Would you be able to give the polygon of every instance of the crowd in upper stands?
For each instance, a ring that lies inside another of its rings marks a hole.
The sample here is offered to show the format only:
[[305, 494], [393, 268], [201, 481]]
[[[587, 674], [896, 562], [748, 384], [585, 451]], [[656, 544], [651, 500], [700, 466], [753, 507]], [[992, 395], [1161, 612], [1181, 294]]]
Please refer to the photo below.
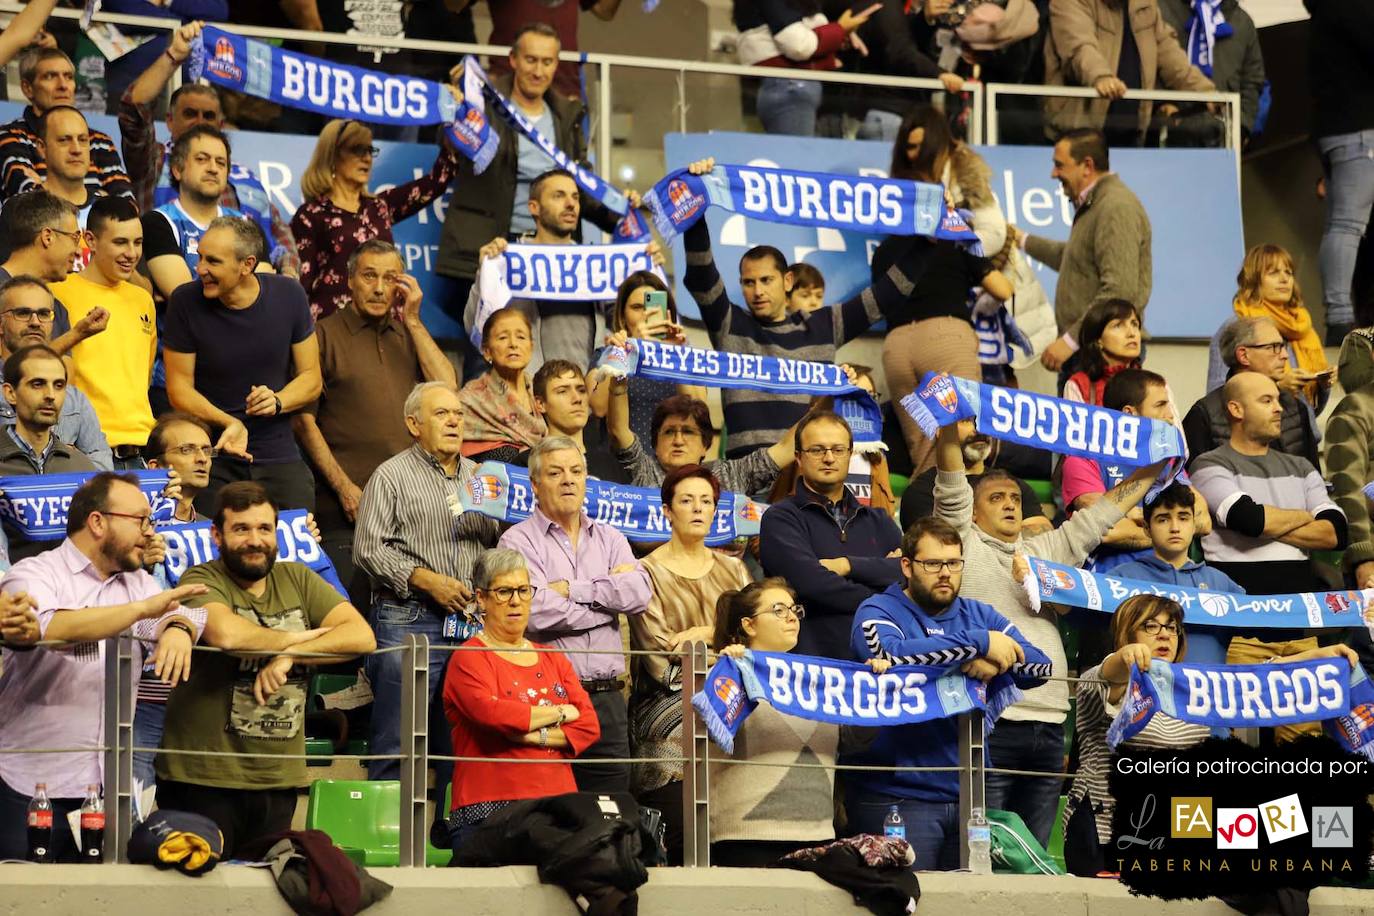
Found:
[[[304, 755], [307, 679], [314, 668], [360, 654], [371, 697], [370, 755], [401, 755], [402, 654], [370, 654], [417, 637], [487, 650], [430, 654], [429, 752], [536, 762], [436, 764], [440, 809], [433, 836], [456, 849], [485, 821], [521, 799], [573, 791], [626, 792], [662, 814], [669, 862], [683, 859], [683, 653], [694, 642], [731, 656], [751, 650], [856, 660], [876, 670], [951, 651], [964, 675], [984, 681], [1010, 671], [1024, 691], [989, 739], [995, 767], [1063, 774], [1068, 735], [1078, 771], [1068, 795], [1076, 871], [1099, 872], [1111, 814], [1104, 735], [1131, 667], [1158, 658], [1225, 664], [1339, 655], [1374, 665], [1366, 631], [1248, 633], [1189, 626], [1170, 600], [1127, 602], [1114, 617], [1032, 605], [1021, 585], [1028, 556], [1141, 580], [1260, 595], [1374, 585], [1374, 545], [1364, 487], [1374, 476], [1374, 330], [1352, 327], [1374, 302], [1355, 266], [1374, 194], [1374, 15], [1334, 0], [1310, 0], [1316, 70], [1342, 76], [1343, 104], [1316, 107], [1330, 213], [1321, 245], [1327, 344], [1342, 344], [1332, 366], [1284, 248], [1257, 244], [1238, 265], [1233, 319], [1215, 329], [1206, 395], [1184, 406], [1148, 356], [1147, 304], [1170, 270], [1152, 260], [1151, 218], [1112, 164], [1112, 150], [1167, 133], [1170, 144], [1211, 144], [1218, 112], [1123, 99], [1137, 87], [1240, 91], [1245, 133], [1259, 131], [1267, 98], [1256, 29], [1234, 0], [1213, 4], [1230, 31], [1206, 33], [1185, 0], [931, 0], [854, 8], [796, 0], [736, 0], [742, 63], [938, 77], [943, 107], [876, 92], [850, 96], [781, 75], [763, 79], [754, 105], [766, 131], [810, 135], [822, 124], [892, 144], [892, 177], [943, 184], [982, 245], [895, 235], [875, 247], [869, 288], [827, 305], [825, 276], [766, 243], [748, 249], [736, 266], [743, 302], [731, 301], [704, 219], [685, 231], [681, 276], [714, 350], [835, 363], [838, 349], [883, 322], [881, 393], [868, 366], [845, 366], [850, 381], [888, 403], [889, 455], [857, 437], [830, 399], [727, 388], [718, 429], [704, 387], [608, 374], [596, 366], [601, 346], [688, 342], [672, 289], [654, 272], [631, 273], [610, 303], [513, 300], [476, 327], [479, 267], [514, 243], [578, 245], [588, 224], [610, 231], [617, 219], [529, 139], [493, 118], [501, 146], [482, 174], [442, 138], [430, 172], [382, 192], [371, 189], [377, 139], [397, 133], [352, 119], [322, 125], [295, 214], [282, 213], [235, 152], [225, 114], [246, 104], [202, 82], [167, 91], [203, 28], [190, 20], [104, 71], [117, 138], [90, 128], [78, 102], [78, 66], [43, 27], [57, 0], [33, 0], [0, 35], [0, 60], [16, 59], [27, 107], [0, 131], [1, 476], [95, 473], [71, 498], [64, 540], [33, 540], [7, 521], [0, 601], [0, 750], [97, 740], [105, 639], [133, 628], [141, 657], [136, 774], [161, 805], [211, 816], [232, 850], [289, 825], [306, 772]], [[958, 867], [958, 775], [910, 769], [958, 764], [953, 719], [851, 732], [763, 708], [741, 727], [735, 756], [799, 768], [711, 766], [713, 861], [754, 866], [845, 833], [878, 833], [893, 807], [903, 815], [919, 869]], [[1054, 395], [1179, 427], [1188, 470], [1146, 502], [1162, 468], [1038, 454], [959, 421], [929, 437], [897, 404], [931, 370], [1015, 387], [1011, 362], [979, 355], [1014, 332], [1058, 378]], [[967, 78], [1094, 87], [1099, 98], [1052, 100], [1036, 123], [1055, 144], [1045, 161], [1076, 213], [1065, 242], [1010, 226], [990, 189], [990, 168], [961, 137], [958, 93]], [[619, 2], [493, 3], [494, 87], [572, 158], [587, 156], [577, 70], [557, 57], [575, 46], [578, 9], [611, 19]], [[481, 345], [457, 366], [421, 320], [422, 293], [391, 233], [452, 186], [436, 263]], [[24, 857], [21, 814], [38, 782], [65, 816], [101, 778], [97, 753], [0, 754], [0, 859]], [[584, 511], [591, 477], [659, 492], [672, 536], [645, 546]], [[167, 545], [133, 469], [169, 470], [174, 524], [205, 523], [218, 555], [168, 584]], [[481, 461], [527, 468], [535, 508], [515, 525], [460, 508], [459, 493], [484, 488]], [[987, 804], [1018, 813], [1041, 844], [1050, 839], [1062, 785], [1059, 778], [992, 775]], [[467, 3], [400, 4], [372, 33], [473, 39]], [[278, 513], [301, 509], [347, 593], [277, 552]], [[769, 503], [753, 542], [706, 546], [718, 503], [731, 492]], [[297, 27], [343, 29], [347, 4], [282, 3]], [[1207, 732], [1160, 715], [1134, 742], [1147, 747], [1188, 745]], [[251, 4], [204, 1], [159, 14], [221, 18]], [[1059, 273], [1052, 303], [1025, 265], [1030, 257]], [[374, 759], [367, 778], [396, 779], [399, 760]], [[1189, 51], [1203, 39], [1215, 50], [1205, 76]], [[1343, 393], [1323, 429], [1318, 420], [1338, 379]], [[907, 769], [834, 774], [833, 763]], [[402, 51], [367, 65], [405, 67]], [[1024, 478], [1053, 481], [1044, 498]]]

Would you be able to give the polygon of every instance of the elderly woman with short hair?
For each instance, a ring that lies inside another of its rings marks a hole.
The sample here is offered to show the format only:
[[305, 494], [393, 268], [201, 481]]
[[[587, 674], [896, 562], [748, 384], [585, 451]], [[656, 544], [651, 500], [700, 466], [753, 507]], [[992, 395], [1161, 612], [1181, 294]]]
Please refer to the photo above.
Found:
[[455, 652], [444, 677], [443, 700], [455, 756], [548, 761], [510, 766], [500, 761], [466, 762], [455, 768], [449, 822], [453, 849], [457, 852], [475, 825], [515, 801], [578, 791], [569, 761], [597, 740], [601, 730], [588, 696], [567, 657], [525, 639], [533, 591], [525, 558], [513, 549], [497, 548], [486, 551], [474, 566], [473, 581], [484, 629]]

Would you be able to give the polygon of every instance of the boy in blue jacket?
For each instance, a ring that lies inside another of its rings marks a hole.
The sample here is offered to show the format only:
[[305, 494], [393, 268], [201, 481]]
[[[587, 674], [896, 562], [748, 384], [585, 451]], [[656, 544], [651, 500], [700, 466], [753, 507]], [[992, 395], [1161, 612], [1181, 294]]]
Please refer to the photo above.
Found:
[[[1244, 593], [1244, 589], [1223, 572], [1200, 562], [1191, 562], [1189, 550], [1195, 535], [1195, 492], [1184, 484], [1174, 483], [1162, 491], [1144, 509], [1148, 532], [1153, 548], [1152, 554], [1116, 567], [1109, 573], [1113, 577], [1232, 593]], [[1235, 630], [1227, 628], [1197, 627], [1189, 624], [1187, 631], [1187, 662], [1198, 664], [1225, 664], [1228, 646]]]
[[[969, 676], [987, 682], [1007, 672], [1018, 687], [1036, 687], [1050, 674], [1051, 660], [1022, 636], [1015, 626], [988, 604], [959, 596], [963, 570], [962, 541], [957, 530], [943, 519], [928, 517], [916, 521], [903, 536], [901, 565], [906, 587], [900, 582], [865, 600], [855, 613], [850, 645], [857, 659], [884, 658], [896, 664], [957, 665]], [[857, 771], [846, 776], [846, 809], [851, 832], [882, 833], [883, 821], [894, 804], [902, 815], [919, 870], [951, 870], [958, 867], [962, 825], [959, 821], [959, 781], [957, 772], [895, 772]], [[874, 728], [870, 745], [841, 754], [843, 764], [909, 767], [956, 767], [959, 755], [956, 720], [950, 718], [909, 725]]]

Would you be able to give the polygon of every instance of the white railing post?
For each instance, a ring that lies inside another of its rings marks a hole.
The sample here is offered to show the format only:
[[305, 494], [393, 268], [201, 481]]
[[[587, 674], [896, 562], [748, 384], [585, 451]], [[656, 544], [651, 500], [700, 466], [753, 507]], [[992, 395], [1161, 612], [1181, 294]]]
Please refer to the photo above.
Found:
[[401, 700], [399, 731], [400, 737], [400, 809], [399, 866], [425, 866], [429, 823], [427, 804], [428, 773], [429, 641], [426, 635], [409, 634], [402, 653]]
[[104, 775], [105, 843], [102, 860], [107, 863], [127, 863], [128, 842], [132, 829], [134, 811], [132, 761], [136, 669], [132, 636], [123, 635], [110, 638], [104, 642], [105, 658], [103, 744]]
[[985, 784], [986, 752], [984, 732], [985, 715], [983, 711], [975, 709], [958, 715], [957, 722], [959, 744], [960, 768], [959, 815], [958, 828], [960, 832], [960, 868], [968, 869], [970, 856], [966, 826], [973, 807], [985, 808]]
[[682, 731], [683, 775], [683, 854], [685, 867], [708, 867], [710, 863], [709, 808], [709, 772], [710, 738], [704, 723], [689, 699], [706, 686], [706, 676], [709, 669], [706, 644], [699, 642], [692, 642], [683, 674], [683, 726]]

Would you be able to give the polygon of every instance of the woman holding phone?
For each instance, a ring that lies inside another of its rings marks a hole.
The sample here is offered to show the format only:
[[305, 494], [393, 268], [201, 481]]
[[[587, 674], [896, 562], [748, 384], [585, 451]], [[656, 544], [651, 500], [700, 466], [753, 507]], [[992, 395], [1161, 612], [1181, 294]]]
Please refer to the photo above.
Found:
[[[629, 338], [652, 340], [677, 345], [687, 345], [685, 329], [678, 323], [678, 315], [672, 293], [658, 275], [649, 271], [635, 271], [619, 287], [612, 316], [612, 331], [625, 331]], [[652, 442], [651, 422], [654, 409], [658, 403], [673, 395], [684, 394], [706, 401], [706, 389], [702, 386], [680, 384], [634, 377], [629, 380], [630, 426], [641, 442]], [[607, 413], [610, 396], [610, 387], [601, 371], [594, 368], [588, 374], [587, 381], [592, 411], [597, 417], [604, 418]]]

